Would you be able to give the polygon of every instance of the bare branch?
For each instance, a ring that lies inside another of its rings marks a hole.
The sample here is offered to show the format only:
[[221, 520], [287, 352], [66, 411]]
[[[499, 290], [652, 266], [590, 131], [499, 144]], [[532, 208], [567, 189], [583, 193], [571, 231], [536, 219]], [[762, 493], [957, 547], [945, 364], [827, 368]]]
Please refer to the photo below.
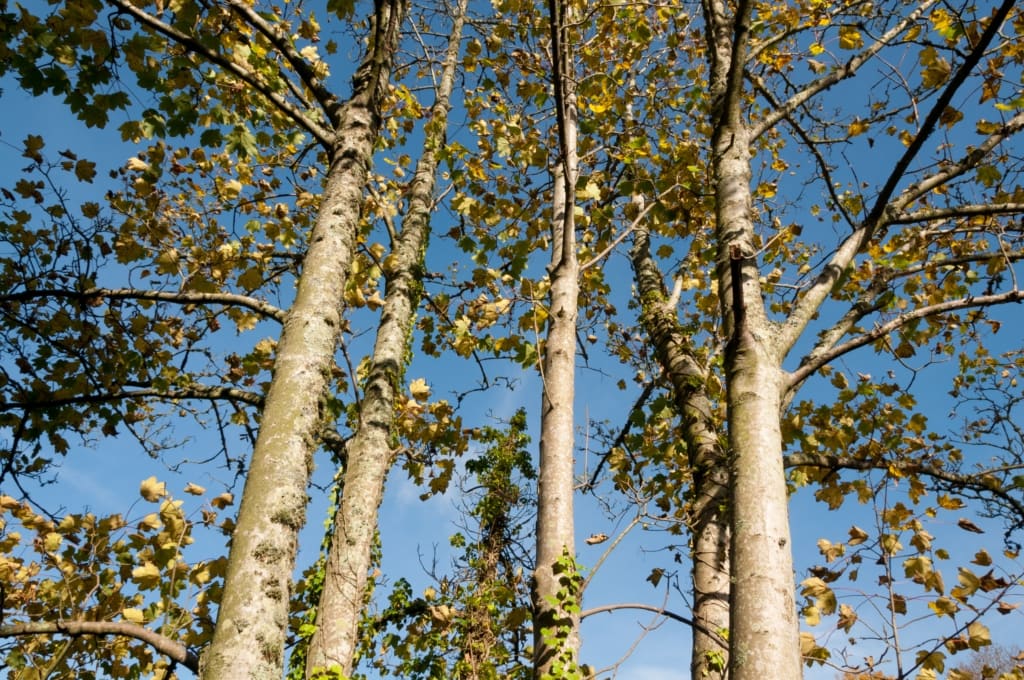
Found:
[[283, 323], [285, 315], [284, 310], [251, 296], [227, 293], [204, 293], [183, 291], [179, 292], [123, 288], [119, 289], [96, 288], [82, 290], [60, 289], [40, 289], [21, 291], [0, 295], [0, 303], [33, 300], [44, 298], [54, 298], [75, 299], [84, 304], [89, 304], [99, 299], [133, 299], [168, 302], [184, 305], [194, 305], [217, 304], [246, 308], [270, 319]]
[[890, 208], [889, 202], [900, 182], [904, 179], [910, 165], [917, 156], [926, 141], [938, 125], [942, 116], [961, 87], [981, 60], [991, 42], [997, 34], [1008, 14], [1016, 4], [1016, 0], [1004, 0], [1001, 6], [997, 9], [978, 41], [951, 77], [922, 122], [919, 130], [901, 157], [896, 163], [875, 201], [874, 207], [867, 213], [864, 223], [869, 231], [875, 229], [882, 220], [884, 214]]
[[256, 393], [231, 387], [213, 387], [196, 384], [187, 388], [172, 390], [150, 388], [146, 387], [105, 393], [56, 398], [41, 398], [36, 401], [8, 401], [0, 403], [0, 412], [5, 412], [24, 409], [29, 410], [71, 405], [105, 403], [133, 399], [154, 399], [162, 401], [174, 401], [186, 399], [203, 400], [219, 400], [239, 402], [258, 407], [263, 406], [263, 397]]
[[947, 220], [962, 217], [1017, 214], [1024, 213], [1024, 203], [1012, 202], [1005, 203], [979, 204], [972, 204], [943, 208], [925, 208], [911, 212], [900, 213], [889, 220], [889, 224], [905, 224], [943, 220]]
[[197, 653], [189, 649], [184, 645], [137, 624], [125, 621], [119, 622], [93, 621], [62, 621], [58, 622], [29, 622], [0, 625], [0, 638], [34, 635], [63, 634], [74, 636], [89, 635], [103, 636], [112, 635], [132, 638], [147, 643], [158, 652], [183, 665], [194, 673], [199, 673], [199, 657]]
[[[982, 144], [969, 150], [967, 154], [957, 162], [943, 166], [941, 171], [929, 176], [920, 182], [908, 186], [891, 205], [883, 210], [884, 216], [880, 224], [888, 225], [905, 217], [899, 210], [942, 185], [976, 167], [986, 158], [991, 151], [1010, 137], [1024, 129], [1024, 112], [1020, 112], [987, 137]], [[995, 203], [992, 207], [999, 206]], [[867, 225], [869, 220], [864, 220]]]

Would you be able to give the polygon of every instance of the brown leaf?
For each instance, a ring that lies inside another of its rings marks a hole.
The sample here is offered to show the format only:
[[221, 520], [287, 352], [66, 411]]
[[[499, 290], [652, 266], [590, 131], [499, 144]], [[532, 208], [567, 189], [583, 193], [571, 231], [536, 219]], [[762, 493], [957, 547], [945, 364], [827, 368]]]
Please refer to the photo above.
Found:
[[965, 518], [960, 518], [956, 524], [963, 530], [975, 533], [983, 533], [985, 531], [971, 521]]

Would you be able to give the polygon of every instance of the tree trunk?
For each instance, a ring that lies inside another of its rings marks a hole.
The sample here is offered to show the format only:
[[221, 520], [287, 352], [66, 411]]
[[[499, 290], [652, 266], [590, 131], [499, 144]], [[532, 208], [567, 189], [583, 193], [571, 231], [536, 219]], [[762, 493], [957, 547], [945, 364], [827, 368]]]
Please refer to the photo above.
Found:
[[727, 390], [727, 414], [731, 468], [731, 548], [732, 572], [729, 637], [730, 680], [760, 680], [766, 677], [799, 678], [802, 672], [794, 594], [795, 589], [788, 518], [788, 497], [783, 467], [780, 416], [783, 375], [775, 325], [766, 317], [756, 262], [751, 207], [749, 134], [739, 117], [739, 75], [714, 139], [714, 160], [718, 249], [718, 281], [727, 343], [724, 362]]
[[691, 663], [691, 678], [720, 680], [726, 676], [727, 664], [726, 632], [729, 627], [729, 568], [728, 461], [721, 444], [706, 391], [707, 371], [693, 355], [689, 339], [680, 326], [674, 307], [669, 307], [662, 274], [650, 254], [648, 229], [641, 223], [635, 231], [634, 245], [631, 255], [641, 305], [640, 322], [651, 340], [658, 361], [671, 383], [674, 404], [681, 417], [689, 467], [692, 471], [692, 505], [689, 515], [689, 527], [692, 538], [692, 582], [694, 594]]
[[553, 223], [554, 243], [552, 253], [550, 307], [542, 370], [543, 384], [537, 522], [537, 564], [534, 576], [534, 672], [536, 678], [556, 678], [565, 670], [575, 666], [579, 645], [578, 628], [579, 624], [576, 586], [573, 503], [574, 485], [574, 390], [578, 280], [571, 201], [566, 199], [562, 168], [556, 168]]
[[783, 467], [780, 416], [783, 377], [778, 327], [768, 319], [759, 282], [752, 211], [750, 131], [742, 116], [746, 100], [745, 77], [752, 2], [739, 0], [732, 6], [732, 21], [728, 20], [730, 6], [720, 0], [709, 0], [704, 4], [712, 72], [712, 161], [716, 216], [717, 275], [723, 334], [727, 342], [724, 355], [731, 491], [731, 575], [729, 645], [729, 680], [796, 679], [802, 675], [788, 516], [788, 497]]
[[554, 183], [552, 213], [552, 257], [549, 272], [551, 282], [547, 334], [543, 350], [540, 461], [539, 469], [536, 566], [533, 585], [534, 629], [534, 674], [536, 678], [558, 678], [576, 668], [579, 649], [579, 578], [575, 563], [573, 500], [574, 488], [574, 384], [579, 285], [579, 265], [576, 252], [574, 212], [576, 179], [578, 174], [576, 101], [572, 81], [565, 73], [571, 62], [562, 38], [565, 28], [556, 0], [551, 5], [553, 75], [557, 113], [557, 135], [560, 151], [553, 173]]
[[386, 475], [393, 461], [395, 395], [400, 389], [411, 341], [411, 327], [421, 298], [424, 258], [430, 232], [429, 223], [437, 166], [437, 155], [445, 143], [449, 102], [456, 74], [466, 1], [462, 0], [454, 16], [449, 45], [433, 109], [425, 132], [424, 149], [409, 190], [409, 208], [393, 252], [393, 266], [386, 274], [385, 300], [361, 407], [359, 424], [347, 447], [347, 468], [326, 568], [317, 614], [317, 626], [307, 653], [306, 676], [311, 679], [323, 670], [338, 666], [346, 676], [352, 673], [354, 651], [358, 643], [360, 618], [364, 607], [372, 546], [378, 523], [378, 510], [383, 494]]
[[283, 673], [283, 654], [288, 622], [290, 589], [297, 551], [297, 535], [305, 520], [306, 491], [323, 416], [323, 404], [340, 332], [343, 295], [357, 235], [364, 187], [380, 123], [380, 92], [388, 80], [400, 12], [393, 12], [391, 4], [381, 4], [377, 20], [389, 38], [374, 45], [368, 58], [355, 74], [353, 96], [344, 107], [317, 220], [311, 234], [294, 302], [287, 315], [277, 349], [272, 380], [265, 403], [233, 537], [224, 588], [213, 641], [203, 661], [203, 680], [238, 679], [280, 680]]

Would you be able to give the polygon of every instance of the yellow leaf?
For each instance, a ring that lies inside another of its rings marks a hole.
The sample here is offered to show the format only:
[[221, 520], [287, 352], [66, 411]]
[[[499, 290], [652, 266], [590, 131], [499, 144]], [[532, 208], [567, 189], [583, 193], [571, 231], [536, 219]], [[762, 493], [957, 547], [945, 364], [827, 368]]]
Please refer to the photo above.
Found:
[[971, 649], [976, 651], [982, 647], [987, 646], [992, 644], [989, 629], [981, 623], [976, 621], [968, 625], [969, 645]]
[[593, 179], [589, 179], [584, 189], [577, 192], [577, 197], [581, 199], [592, 199], [596, 200], [601, 198], [601, 194], [600, 186]]
[[867, 132], [870, 127], [869, 123], [857, 117], [854, 121], [849, 124], [848, 131], [850, 138]]
[[151, 476], [145, 480], [140, 484], [140, 494], [146, 501], [153, 502], [166, 495], [166, 485], [162, 482], [158, 482], [155, 476]]
[[822, 54], [825, 50], [824, 46], [819, 43], [815, 43], [810, 46], [809, 51], [811, 55], [816, 56]]
[[128, 170], [141, 172], [145, 171], [149, 169], [149, 164], [142, 160], [137, 157], [132, 157], [127, 161], [126, 166]]
[[196, 584], [201, 586], [208, 582], [212, 576], [209, 565], [204, 564], [194, 569], [189, 578]]
[[991, 556], [983, 549], [976, 553], [972, 562], [980, 566], [987, 566], [991, 565], [992, 561]]
[[944, 509], [958, 509], [964, 507], [964, 503], [961, 499], [949, 496], [946, 493], [938, 497], [937, 501], [939, 506]]
[[152, 589], [158, 586], [160, 579], [160, 573], [158, 568], [151, 562], [146, 562], [143, 566], [137, 567], [132, 571], [132, 580], [143, 590]]
[[430, 388], [423, 378], [418, 378], [411, 382], [409, 389], [411, 394], [415, 399], [420, 400], [428, 398], [430, 394]]
[[140, 624], [144, 623], [144, 614], [141, 609], [133, 608], [124, 608], [121, 613], [124, 619], [133, 623]]
[[919, 54], [919, 63], [925, 67], [922, 72], [922, 82], [925, 87], [934, 88], [944, 83], [950, 75], [951, 71], [951, 67], [948, 61], [940, 55], [934, 47], [928, 46]]
[[853, 608], [846, 604], [841, 604], [839, 610], [839, 620], [836, 625], [848, 633], [858, 618], [856, 613]]
[[[945, 654], [941, 652], [935, 651], [930, 652], [925, 650], [922, 650], [917, 653], [917, 663], [922, 666], [923, 671], [929, 671], [933, 670], [942, 673], [944, 669]], [[935, 677], [934, 675], [929, 677]]]
[[842, 49], [856, 49], [863, 46], [863, 39], [856, 27], [847, 25], [840, 28], [839, 40], [839, 44]]
[[219, 509], [223, 509], [233, 504], [233, 495], [229, 492], [225, 492], [210, 501], [213, 506]]
[[203, 487], [190, 482], [186, 486], [183, 492], [193, 495], [202, 495], [205, 493], [206, 489]]
[[155, 513], [150, 513], [143, 518], [139, 523], [139, 529], [146, 529], [155, 530], [160, 528], [161, 524], [159, 515]]
[[59, 548], [64, 538], [59, 534], [55, 532], [48, 532], [44, 540], [44, 547], [47, 552], [54, 552]]
[[222, 193], [225, 198], [229, 199], [233, 199], [238, 197], [242, 190], [243, 186], [241, 182], [237, 180], [230, 180], [225, 182], [222, 188]]
[[850, 527], [849, 534], [850, 538], [847, 543], [851, 546], [859, 545], [864, 542], [868, 537], [868, 533], [862, 529], [856, 526]]

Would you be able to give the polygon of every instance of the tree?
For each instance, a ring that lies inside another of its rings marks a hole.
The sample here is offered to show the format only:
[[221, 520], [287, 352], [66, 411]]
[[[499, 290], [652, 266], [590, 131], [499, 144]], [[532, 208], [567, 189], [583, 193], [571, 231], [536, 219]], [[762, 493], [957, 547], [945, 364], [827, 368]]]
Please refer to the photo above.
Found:
[[410, 583], [402, 578], [395, 583], [384, 609], [367, 620], [364, 641], [367, 656], [376, 657], [374, 647], [390, 650], [371, 661], [371, 666], [386, 674], [402, 677], [430, 678], [443, 677], [475, 679], [533, 677], [532, 664], [527, 654], [530, 622], [529, 585], [523, 575], [533, 558], [523, 552], [537, 502], [531, 488], [537, 479], [528, 446], [526, 413], [520, 408], [504, 428], [482, 427], [478, 440], [487, 449], [466, 461], [467, 478], [461, 489], [470, 504], [464, 515], [468, 524], [450, 538], [452, 547], [461, 551], [450, 574], [432, 574], [434, 582], [421, 597], [413, 597]]
[[580, 269], [576, 246], [575, 201], [579, 162], [577, 152], [577, 109], [569, 26], [576, 15], [556, 0], [548, 5], [550, 32], [549, 44], [556, 125], [557, 153], [552, 155], [551, 260], [548, 269], [549, 282], [547, 332], [540, 361], [542, 389], [538, 486], [536, 567], [533, 579], [534, 643], [534, 672], [537, 679], [578, 677], [580, 576], [576, 565], [574, 528], [575, 380], [576, 344]]
[[[399, 234], [393, 236], [391, 260], [385, 267], [385, 294], [380, 324], [361, 403], [354, 435], [347, 445], [343, 489], [324, 577], [323, 590], [317, 605], [317, 627], [310, 640], [307, 663], [307, 677], [315, 677], [320, 669], [339, 667], [345, 675], [351, 674], [371, 559], [371, 550], [378, 523], [376, 514], [383, 495], [385, 476], [392, 465], [398, 432], [395, 423], [397, 393], [410, 348], [413, 318], [420, 303], [437, 166], [444, 151], [450, 97], [454, 85], [467, 3], [463, 0], [454, 10], [453, 23], [420, 158], [407, 194], [409, 203]], [[423, 386], [413, 390], [413, 397], [422, 396]]]

